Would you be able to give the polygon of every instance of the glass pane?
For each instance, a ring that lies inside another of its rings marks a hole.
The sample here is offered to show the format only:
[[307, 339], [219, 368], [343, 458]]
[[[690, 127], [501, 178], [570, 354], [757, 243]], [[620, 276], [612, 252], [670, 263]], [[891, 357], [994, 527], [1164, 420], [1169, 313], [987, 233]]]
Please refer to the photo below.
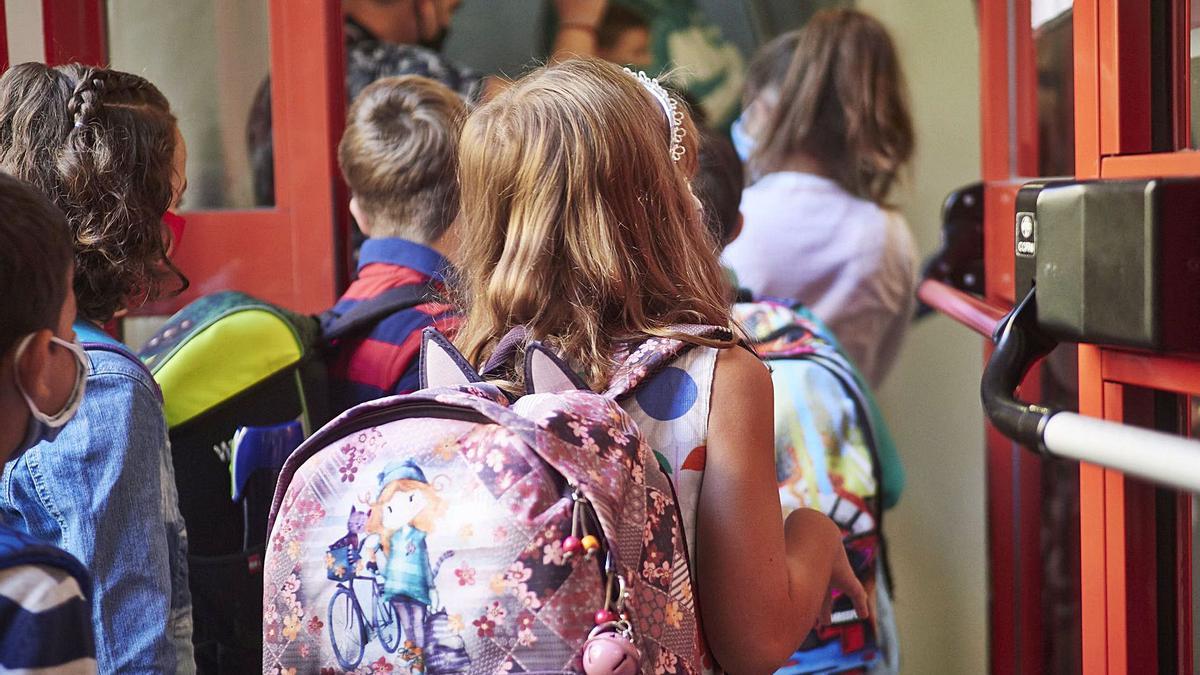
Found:
[[1074, 102], [1073, 79], [1073, 16], [1071, 0], [1031, 0], [1031, 21], [1036, 52], [1038, 127], [1038, 176], [1066, 176], [1074, 174]]
[[1189, 40], [1189, 90], [1190, 112], [1189, 126], [1190, 148], [1200, 148], [1200, 0], [1190, 0], [1190, 24], [1188, 28]]
[[[269, 72], [268, 21], [267, 0], [107, 0], [108, 38], [112, 67], [144, 75], [166, 94], [179, 121], [180, 129], [188, 145], [188, 190], [182, 206], [186, 210], [205, 209], [250, 208], [255, 205], [253, 175], [247, 147], [247, 124], [256, 95]], [[268, 185], [266, 204], [274, 201]]]

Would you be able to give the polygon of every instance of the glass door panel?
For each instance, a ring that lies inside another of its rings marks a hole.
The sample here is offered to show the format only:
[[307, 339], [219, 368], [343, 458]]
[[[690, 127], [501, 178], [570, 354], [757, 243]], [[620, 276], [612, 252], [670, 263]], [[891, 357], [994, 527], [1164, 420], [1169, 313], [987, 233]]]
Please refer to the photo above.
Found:
[[189, 149], [188, 168], [189, 188], [182, 205], [185, 210], [237, 209], [254, 207], [251, 172], [246, 143], [247, 123], [256, 91], [269, 73], [268, 0], [108, 0], [107, 9], [110, 62], [113, 68], [139, 73], [159, 87], [170, 101]]

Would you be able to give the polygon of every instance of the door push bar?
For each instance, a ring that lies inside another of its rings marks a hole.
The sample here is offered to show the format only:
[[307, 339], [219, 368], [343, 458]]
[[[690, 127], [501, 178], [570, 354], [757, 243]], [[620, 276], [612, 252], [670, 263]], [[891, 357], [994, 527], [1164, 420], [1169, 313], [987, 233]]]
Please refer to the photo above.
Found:
[[1037, 323], [1037, 294], [1031, 290], [1012, 312], [1002, 319], [994, 339], [996, 347], [985, 368], [981, 385], [981, 397], [986, 414], [999, 431], [1036, 452], [1107, 467], [1160, 484], [1200, 493], [1200, 442], [1176, 436], [1035, 405], [1018, 400], [1015, 391], [1032, 365], [1051, 351], [1059, 343]]
[[1000, 321], [993, 336], [996, 347], [984, 371], [980, 396], [987, 416], [1002, 433], [1038, 452], [1103, 466], [1179, 489], [1200, 492], [1200, 441], [1043, 407], [1017, 400], [1015, 391], [1032, 365], [1061, 342], [1091, 343], [1158, 352], [1200, 354], [1200, 179], [1155, 179], [1122, 181], [1050, 181], [1027, 184], [1018, 192], [1014, 233], [1016, 294], [1023, 299]]

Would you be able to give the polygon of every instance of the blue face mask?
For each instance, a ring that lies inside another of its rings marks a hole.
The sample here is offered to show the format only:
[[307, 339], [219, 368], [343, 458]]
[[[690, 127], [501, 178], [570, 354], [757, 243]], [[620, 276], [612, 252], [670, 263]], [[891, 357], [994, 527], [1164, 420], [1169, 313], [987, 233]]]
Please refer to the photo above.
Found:
[[745, 111], [733, 122], [730, 130], [732, 142], [739, 157], [745, 163], [749, 162], [752, 155], [755, 149], [756, 143], [755, 139], [745, 130]]
[[[23, 388], [18, 378], [16, 382], [17, 389], [25, 400], [30, 412], [26, 436], [9, 458], [11, 460], [15, 459], [32, 447], [42, 442], [51, 442], [55, 440], [62, 428], [73, 418], [81, 403], [85, 389], [89, 360], [80, 344], [63, 340], [57, 337], [51, 337], [51, 341], [70, 352], [76, 363], [76, 375], [74, 387], [63, 409], [52, 415], [48, 415], [40, 410], [32, 398]], [[32, 333], [19, 343], [15, 352], [14, 364], [18, 362], [33, 337]]]

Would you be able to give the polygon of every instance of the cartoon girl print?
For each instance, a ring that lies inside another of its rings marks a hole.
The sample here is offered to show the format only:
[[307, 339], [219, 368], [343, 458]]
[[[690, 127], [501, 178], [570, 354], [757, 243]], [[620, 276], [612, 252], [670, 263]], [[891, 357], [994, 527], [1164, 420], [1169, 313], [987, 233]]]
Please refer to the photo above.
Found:
[[[382, 596], [394, 606], [406, 639], [424, 652], [429, 642], [426, 627], [434, 581], [426, 540], [436, 523], [445, 514], [446, 503], [428, 482], [422, 469], [411, 461], [390, 463], [379, 476], [380, 493], [372, 504], [366, 527], [367, 532], [379, 536], [371, 555], [379, 567], [383, 583]], [[381, 549], [384, 557], [382, 562], [377, 556]]]

